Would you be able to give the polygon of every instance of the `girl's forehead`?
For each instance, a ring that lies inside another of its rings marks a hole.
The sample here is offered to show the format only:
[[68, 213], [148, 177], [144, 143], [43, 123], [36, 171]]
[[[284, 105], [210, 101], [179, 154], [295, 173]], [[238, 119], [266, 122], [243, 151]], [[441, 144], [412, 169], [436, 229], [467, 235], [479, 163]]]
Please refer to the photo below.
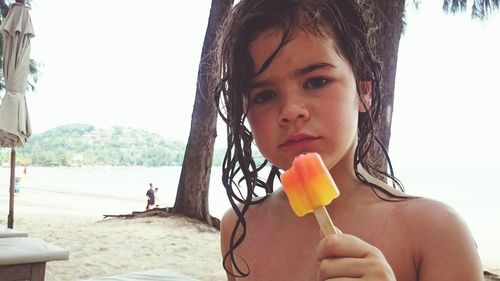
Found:
[[306, 37], [310, 39], [318, 39], [326, 41], [330, 40], [335, 42], [334, 36], [331, 35], [331, 32], [327, 32], [324, 28], [314, 28], [290, 27], [285, 31], [285, 28], [275, 27], [258, 32], [250, 42], [250, 46], [256, 42], [254, 41], [269, 41], [275, 41], [276, 44], [279, 44], [284, 36], [286, 36], [286, 42], [289, 42], [297, 37], [297, 36]]
[[[253, 71], [258, 72], [268, 59], [275, 55], [275, 58], [281, 56], [285, 49], [289, 49], [289, 45], [302, 46], [298, 48], [293, 46], [291, 55], [294, 55], [294, 51], [296, 55], [305, 56], [304, 52], [312, 51], [309, 55], [314, 55], [316, 51], [324, 52], [326, 50], [333, 52], [337, 52], [336, 44], [333, 38], [302, 30], [296, 30], [289, 34], [287, 38], [283, 39], [284, 31], [278, 28], [273, 28], [260, 33], [256, 36], [254, 40], [249, 43], [249, 53], [254, 65]], [[290, 52], [287, 53], [290, 57]]]
[[281, 42], [283, 34], [282, 29], [274, 28], [258, 33], [252, 41], [251, 40], [248, 49], [250, 54], [255, 63], [258, 65], [255, 60], [255, 54], [260, 54], [273, 49], [276, 50]]

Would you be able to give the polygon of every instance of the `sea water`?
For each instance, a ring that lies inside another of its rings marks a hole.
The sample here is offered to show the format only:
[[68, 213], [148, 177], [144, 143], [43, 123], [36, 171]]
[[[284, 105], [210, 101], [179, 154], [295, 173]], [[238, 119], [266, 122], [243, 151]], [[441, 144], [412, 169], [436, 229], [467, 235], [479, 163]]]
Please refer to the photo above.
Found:
[[[17, 167], [16, 176], [21, 177], [21, 194], [23, 189], [28, 189], [74, 195], [80, 195], [134, 202], [138, 200], [145, 202], [146, 192], [149, 187], [149, 183], [158, 188], [158, 192], [162, 206], [174, 206], [179, 180], [182, 167], [178, 166], [169, 167], [27, 167], [27, 173], [24, 175], [24, 167]], [[230, 206], [221, 183], [221, 172], [220, 167], [213, 167], [210, 180], [209, 199], [210, 213], [219, 219]], [[8, 188], [10, 180], [10, 168], [0, 168], [0, 194], [4, 194]], [[128, 211], [139, 211], [131, 207]], [[127, 206], [123, 206], [120, 211], [124, 210]]]

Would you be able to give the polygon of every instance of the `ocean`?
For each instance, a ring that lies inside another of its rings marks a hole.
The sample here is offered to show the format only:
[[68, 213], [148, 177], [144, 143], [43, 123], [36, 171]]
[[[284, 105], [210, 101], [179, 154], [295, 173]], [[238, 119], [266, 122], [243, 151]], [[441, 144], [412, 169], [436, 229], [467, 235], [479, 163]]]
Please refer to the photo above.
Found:
[[[16, 176], [22, 177], [20, 195], [23, 189], [33, 189], [52, 192], [100, 197], [130, 202], [129, 212], [142, 210], [145, 200], [146, 192], [149, 187], [149, 183], [153, 183], [154, 187], [158, 187], [158, 192], [162, 205], [174, 206], [181, 166], [172, 166], [170, 167], [27, 167], [27, 174], [23, 176], [24, 167], [17, 167]], [[225, 191], [220, 181], [221, 174], [220, 167], [215, 167], [212, 171], [210, 183], [209, 198], [210, 213], [216, 217], [221, 218], [223, 214], [230, 206], [226, 198]], [[1, 167], [0, 172], [0, 195], [8, 189], [10, 178], [10, 168]], [[140, 203], [141, 209], [135, 209], [138, 200]], [[127, 206], [123, 206], [119, 211], [127, 210]]]
[[[454, 208], [462, 217], [468, 225], [477, 243], [484, 263], [493, 268], [500, 268], [500, 244], [498, 240], [500, 232], [500, 185], [496, 177], [500, 171], [496, 168], [465, 167], [455, 168], [428, 168], [419, 167], [396, 170], [398, 177], [402, 180], [406, 190], [409, 194], [425, 196], [444, 202]], [[125, 202], [117, 212], [125, 212], [140, 211], [145, 203], [145, 194], [150, 182], [159, 189], [159, 195], [162, 205], [173, 206], [175, 198], [181, 167], [172, 167], [36, 167], [27, 167], [27, 173], [22, 180], [20, 197], [24, 189], [34, 189], [51, 192], [103, 197], [120, 200]], [[221, 182], [221, 167], [213, 167], [210, 180], [209, 199], [209, 207], [211, 215], [220, 218], [230, 206]], [[10, 176], [10, 169], [6, 167], [0, 167], [0, 196], [7, 196]], [[17, 167], [16, 175], [22, 176], [24, 167]]]

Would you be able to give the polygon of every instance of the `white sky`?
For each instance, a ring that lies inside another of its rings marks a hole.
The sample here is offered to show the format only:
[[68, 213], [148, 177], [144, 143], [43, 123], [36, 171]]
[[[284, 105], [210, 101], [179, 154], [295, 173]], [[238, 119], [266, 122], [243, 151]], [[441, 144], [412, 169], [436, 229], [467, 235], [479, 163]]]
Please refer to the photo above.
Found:
[[70, 122], [88, 123], [102, 127], [117, 125], [147, 129], [172, 139], [185, 140], [189, 134], [190, 120], [194, 99], [196, 77], [211, 1], [184, 1], [151, 0], [146, 2], [126, 0], [88, 1], [34, 0], [31, 14], [36, 35], [32, 41], [32, 58], [43, 64], [37, 92], [28, 96], [29, 108], [34, 132], [40, 132]]
[[[495, 165], [500, 172], [500, 142], [498, 106], [500, 105], [500, 91], [498, 86], [500, 59], [500, 12], [496, 13], [485, 22], [470, 19], [470, 13], [458, 15], [444, 15], [441, 11], [441, 1], [425, 1], [418, 12], [411, 8], [407, 18], [408, 26], [400, 46], [393, 121], [393, 136], [391, 140], [391, 152], [395, 161], [404, 162], [414, 161], [415, 165], [425, 164], [478, 165]], [[432, 155], [434, 159], [429, 163]]]
[[[169, 139], [187, 141], [194, 98], [196, 76], [211, 0], [181, 1], [151, 0], [146, 2], [126, 0], [88, 1], [34, 0], [31, 13], [36, 35], [32, 40], [32, 58], [43, 64], [37, 92], [27, 94], [29, 109], [33, 129], [36, 134], [67, 123], [87, 123], [102, 127], [117, 125], [141, 128], [155, 132]], [[500, 141], [498, 109], [500, 102], [500, 91], [498, 87], [500, 56], [500, 12], [489, 18], [487, 22], [471, 21], [469, 13], [459, 16], [446, 16], [441, 13], [441, 0], [423, 0], [418, 13], [412, 6], [407, 17], [407, 29], [400, 46], [391, 146], [391, 152], [394, 162], [424, 164], [429, 155], [440, 155], [436, 162], [451, 163], [461, 162], [494, 164], [500, 167]]]

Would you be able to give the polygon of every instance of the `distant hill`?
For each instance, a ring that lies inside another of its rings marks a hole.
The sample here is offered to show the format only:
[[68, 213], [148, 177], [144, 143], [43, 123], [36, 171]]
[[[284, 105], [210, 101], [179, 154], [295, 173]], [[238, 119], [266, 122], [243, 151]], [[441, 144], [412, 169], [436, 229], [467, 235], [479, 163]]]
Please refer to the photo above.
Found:
[[[121, 166], [173, 166], [182, 165], [183, 157], [186, 144], [178, 141], [168, 141], [159, 135], [140, 129], [120, 127], [116, 126], [108, 129], [97, 128], [91, 125], [83, 124], [69, 124], [49, 130], [45, 132], [31, 136], [25, 146], [17, 149], [18, 164], [25, 164], [37, 166], [94, 166], [98, 165]], [[8, 163], [10, 155], [9, 150], [4, 148], [0, 152], [0, 163]], [[214, 165], [220, 165], [223, 155], [223, 149], [215, 152]]]

